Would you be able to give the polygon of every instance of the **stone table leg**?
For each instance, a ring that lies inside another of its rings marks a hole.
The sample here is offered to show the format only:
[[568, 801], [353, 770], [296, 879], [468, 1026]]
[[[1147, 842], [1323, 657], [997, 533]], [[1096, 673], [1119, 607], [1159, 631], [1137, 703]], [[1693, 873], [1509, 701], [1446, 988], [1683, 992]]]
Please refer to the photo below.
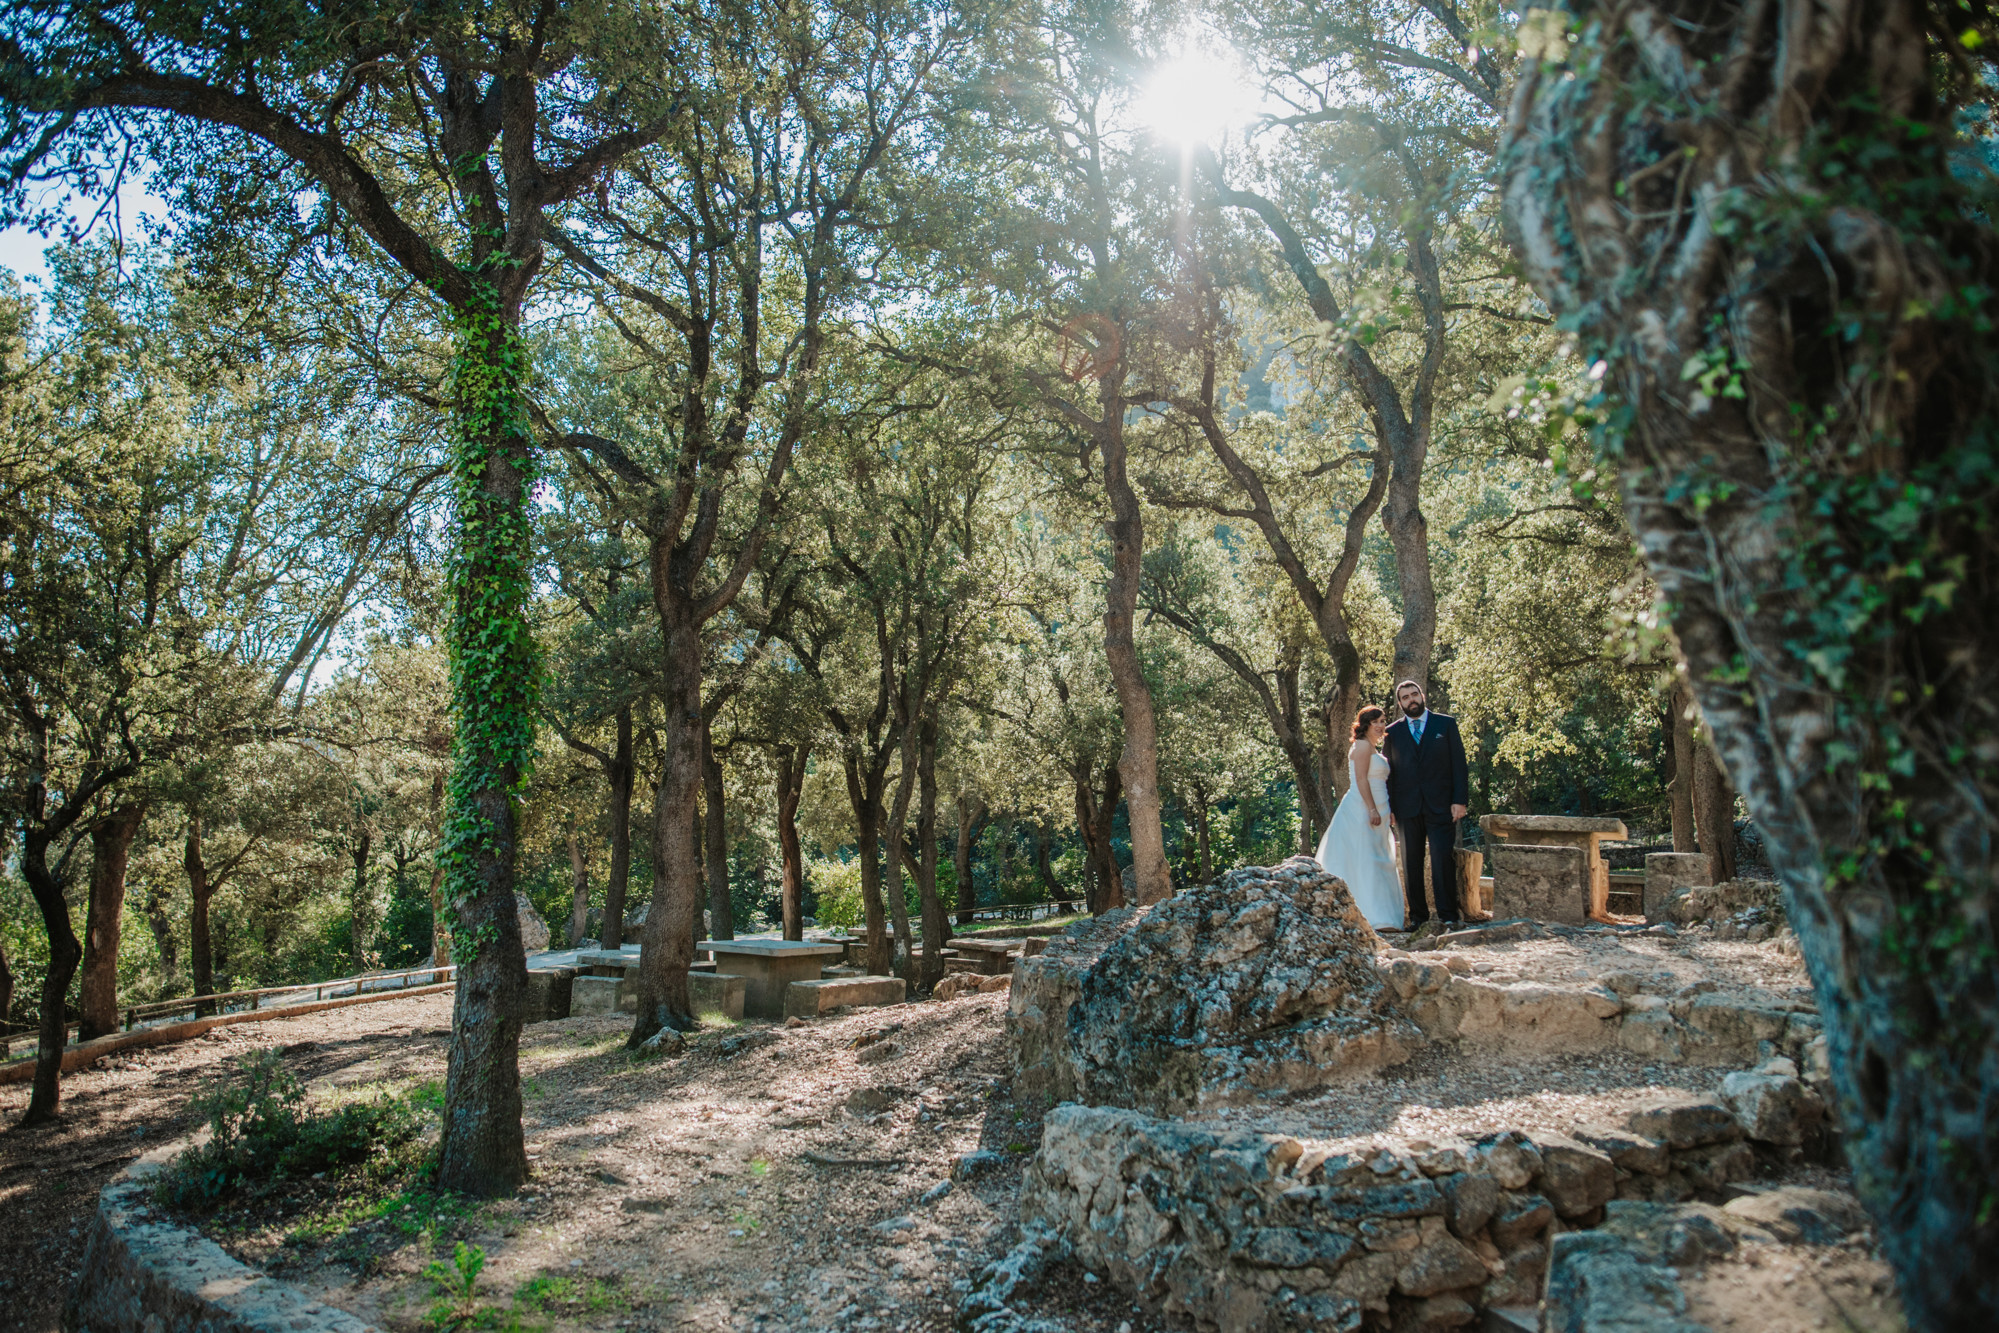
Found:
[[742, 975], [746, 981], [744, 1012], [746, 1016], [776, 1019], [783, 1019], [785, 991], [792, 981], [821, 979], [822, 956], [791, 957], [725, 953], [717, 949], [715, 956], [717, 974]]

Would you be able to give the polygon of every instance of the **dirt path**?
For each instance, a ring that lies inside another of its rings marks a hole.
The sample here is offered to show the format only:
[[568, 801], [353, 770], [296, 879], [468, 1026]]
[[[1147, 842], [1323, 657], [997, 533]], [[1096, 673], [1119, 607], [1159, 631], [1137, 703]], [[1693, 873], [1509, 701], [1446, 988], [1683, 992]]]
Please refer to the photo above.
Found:
[[[687, 1055], [635, 1060], [621, 1048], [628, 1020], [577, 1018], [527, 1028], [521, 1058], [533, 1181], [517, 1199], [423, 1215], [392, 1197], [333, 1216], [306, 1201], [224, 1237], [231, 1251], [390, 1330], [418, 1331], [436, 1294], [423, 1270], [463, 1238], [487, 1253], [478, 1288], [482, 1307], [523, 1328], [779, 1328], [948, 1329], [960, 1280], [1012, 1243], [1020, 1165], [1039, 1128], [1016, 1120], [1003, 1088], [1003, 994], [853, 1013], [799, 1028], [754, 1023], [699, 1035]], [[318, 1092], [411, 1088], [442, 1077], [450, 997], [442, 995], [218, 1031], [184, 1046], [148, 1051], [66, 1080], [65, 1117], [55, 1126], [0, 1135], [0, 1282], [6, 1282], [5, 1326], [42, 1333], [56, 1328], [102, 1183], [145, 1148], [195, 1127], [185, 1108], [191, 1094], [228, 1073], [227, 1058], [258, 1046], [285, 1045], [287, 1063]], [[1056, 1274], [1041, 1303], [1080, 1331], [1163, 1328], [1081, 1271]], [[974, 1180], [950, 1183], [952, 1160], [984, 1148], [996, 1154]], [[0, 1115], [16, 1120], [27, 1102], [25, 1088], [0, 1094]]]

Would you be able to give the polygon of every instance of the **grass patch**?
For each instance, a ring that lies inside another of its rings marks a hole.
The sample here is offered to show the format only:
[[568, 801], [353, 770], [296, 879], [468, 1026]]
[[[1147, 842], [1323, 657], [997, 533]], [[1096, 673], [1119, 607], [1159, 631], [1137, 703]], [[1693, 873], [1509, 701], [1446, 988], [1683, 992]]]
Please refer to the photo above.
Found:
[[521, 1284], [514, 1293], [515, 1305], [523, 1311], [569, 1314], [598, 1314], [629, 1309], [638, 1303], [634, 1293], [620, 1285], [606, 1282], [598, 1278], [577, 1276], [538, 1275]]
[[423, 1182], [407, 1186], [333, 1200], [322, 1208], [310, 1212], [287, 1232], [286, 1240], [293, 1245], [320, 1242], [372, 1225], [387, 1233], [411, 1237], [437, 1232], [449, 1223], [470, 1215], [478, 1205], [457, 1195], [436, 1192]]

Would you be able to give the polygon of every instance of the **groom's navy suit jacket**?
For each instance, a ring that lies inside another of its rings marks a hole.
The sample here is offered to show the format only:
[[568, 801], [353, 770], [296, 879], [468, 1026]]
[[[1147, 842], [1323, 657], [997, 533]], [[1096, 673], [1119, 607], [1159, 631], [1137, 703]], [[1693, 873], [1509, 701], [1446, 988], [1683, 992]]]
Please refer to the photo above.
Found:
[[1391, 812], [1400, 819], [1424, 816], [1449, 821], [1451, 805], [1468, 805], [1468, 767], [1464, 745], [1455, 718], [1431, 711], [1427, 719], [1419, 747], [1413, 735], [1407, 717], [1388, 727], [1383, 744], [1390, 764], [1388, 787]]

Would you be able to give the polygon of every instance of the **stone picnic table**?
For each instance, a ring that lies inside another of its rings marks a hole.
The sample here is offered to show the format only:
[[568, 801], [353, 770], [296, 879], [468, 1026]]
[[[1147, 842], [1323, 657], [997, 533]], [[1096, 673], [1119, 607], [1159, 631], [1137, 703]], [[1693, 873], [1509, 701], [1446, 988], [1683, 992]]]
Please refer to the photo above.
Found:
[[975, 971], [981, 975], [998, 975], [1010, 969], [1012, 962], [1022, 945], [1019, 940], [989, 940], [958, 937], [949, 941], [944, 950], [947, 957], [956, 952], [973, 963]]
[[1503, 814], [1492, 814], [1482, 817], [1479, 825], [1485, 834], [1503, 843], [1576, 848], [1581, 851], [1586, 916], [1598, 919], [1608, 915], [1610, 882], [1608, 864], [1603, 860], [1599, 845], [1604, 839], [1623, 840], [1629, 837], [1623, 821], [1613, 818]]
[[729, 940], [700, 940], [695, 948], [712, 956], [717, 974], [743, 976], [746, 982], [744, 1013], [750, 1016], [782, 1020], [785, 1016], [786, 988], [794, 981], [820, 981], [827, 960], [843, 956], [842, 944], [752, 938]]
[[839, 946], [842, 952], [842, 963], [850, 965], [863, 965], [866, 942], [865, 936], [860, 935], [825, 932], [811, 938], [811, 942], [821, 943]]

